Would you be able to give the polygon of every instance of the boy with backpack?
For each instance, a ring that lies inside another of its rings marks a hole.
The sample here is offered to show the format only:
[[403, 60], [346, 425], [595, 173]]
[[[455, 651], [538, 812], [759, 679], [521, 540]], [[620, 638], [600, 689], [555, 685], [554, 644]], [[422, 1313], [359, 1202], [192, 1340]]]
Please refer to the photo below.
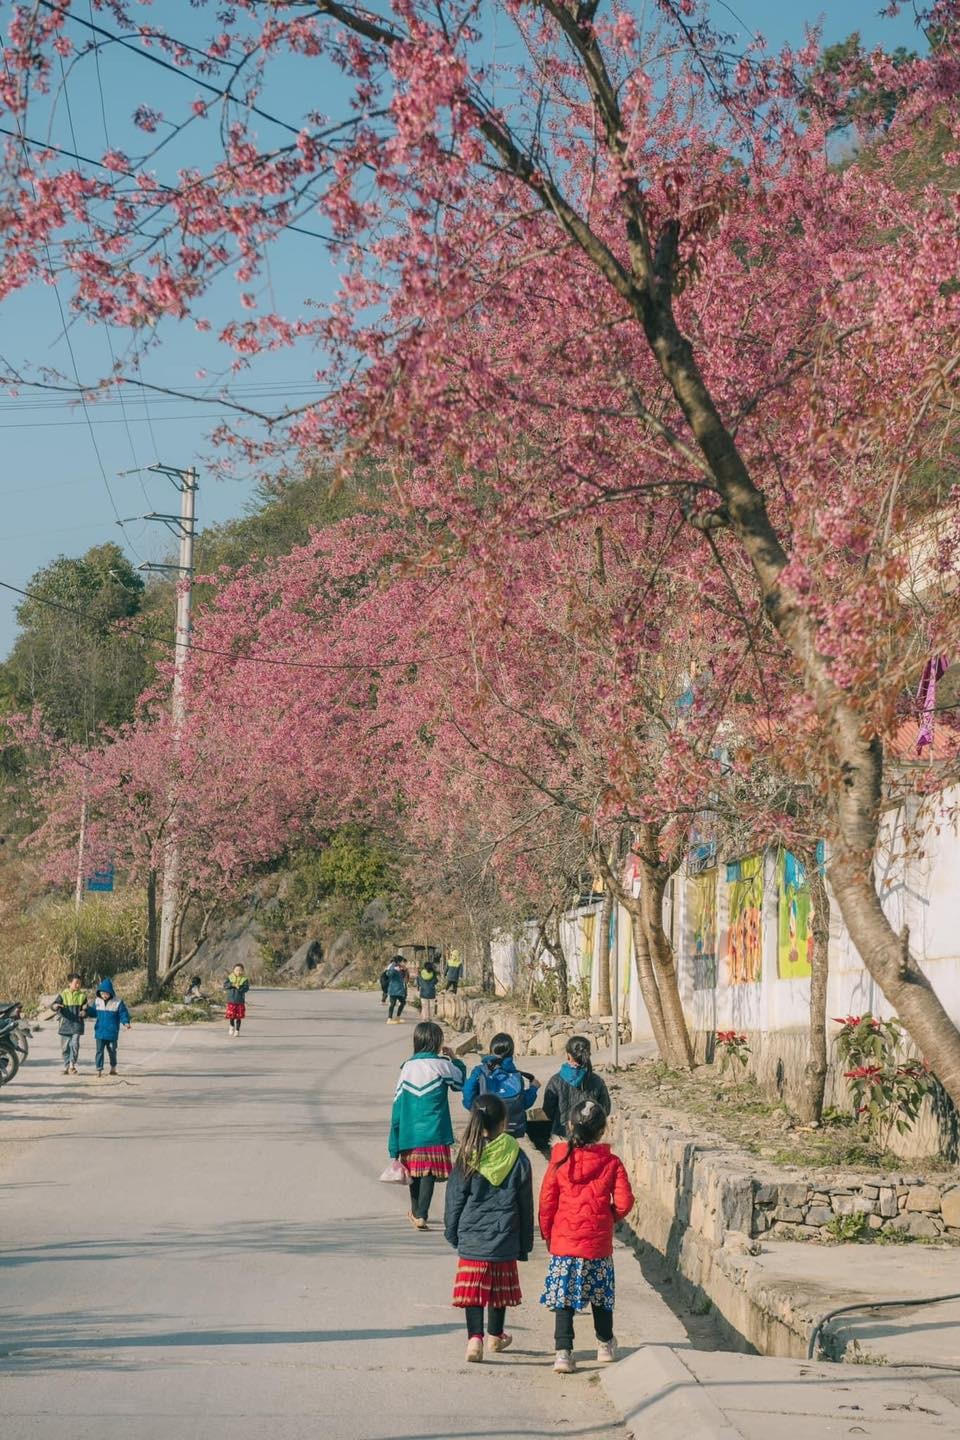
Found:
[[465, 1083], [463, 1091], [463, 1107], [469, 1111], [479, 1095], [492, 1094], [502, 1101], [507, 1111], [506, 1133], [516, 1138], [524, 1136], [527, 1128], [526, 1113], [536, 1102], [539, 1083], [533, 1075], [518, 1071], [514, 1061], [514, 1040], [508, 1033], [498, 1033], [491, 1041], [490, 1052], [473, 1071]]

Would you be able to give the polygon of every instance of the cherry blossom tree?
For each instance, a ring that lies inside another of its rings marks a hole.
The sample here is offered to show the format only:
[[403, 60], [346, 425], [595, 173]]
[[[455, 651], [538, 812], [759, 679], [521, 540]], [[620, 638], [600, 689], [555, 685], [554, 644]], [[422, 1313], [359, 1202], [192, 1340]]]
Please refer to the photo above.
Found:
[[[898, 182], [902, 159], [923, 127], [956, 124], [957, 0], [930, 6], [931, 53], [895, 66], [882, 52], [818, 77], [816, 43], [774, 56], [757, 43], [736, 55], [693, 0], [659, 0], [652, 22], [623, 7], [549, 0], [494, 5], [503, 60], [490, 61], [487, 15], [464, 3], [399, 1], [381, 12], [333, 0], [310, 6], [242, 0], [213, 40], [197, 47], [138, 21], [135, 40], [205, 86], [179, 127], [219, 111], [223, 149], [215, 162], [160, 181], [155, 158], [106, 153], [93, 165], [56, 152], [27, 128], [59, 74], [54, 57], [81, 58], [71, 5], [21, 6], [14, 12], [2, 95], [8, 115], [0, 294], [53, 273], [73, 277], [77, 307], [99, 319], [136, 328], [188, 314], [204, 326], [204, 297], [226, 266], [235, 266], [245, 306], [257, 310], [250, 286], [277, 235], [321, 213], [345, 271], [340, 302], [305, 320], [262, 312], [220, 330], [239, 359], [263, 348], [315, 342], [336, 396], [291, 418], [285, 436], [308, 451], [345, 442], [392, 465], [399, 506], [422, 521], [438, 553], [455, 544], [471, 554], [489, 606], [510, 607], [515, 571], [497, 578], [508, 550], [581, 517], [623, 515], [663, 542], [659, 568], [646, 566], [644, 607], [623, 619], [622, 649], [640, 648], [660, 589], [718, 575], [727, 589], [727, 636], [706, 661], [712, 716], [746, 650], [762, 700], [743, 747], [765, 745], [770, 774], [795, 773], [821, 805], [829, 840], [831, 891], [866, 965], [951, 1094], [960, 1099], [960, 1035], [880, 903], [872, 867], [890, 787], [918, 785], [897, 764], [903, 695], [931, 655], [949, 651], [958, 633], [956, 494], [924, 483], [955, 447], [960, 244], [954, 196], [936, 185], [908, 194]], [[353, 88], [343, 117], [282, 121], [261, 104], [271, 68], [290, 56], [338, 68]], [[356, 678], [323, 696], [343, 735], [382, 694], [381, 655], [356, 658]], [[858, 122], [871, 139], [869, 163], [835, 166], [829, 139], [856, 89]], [[782, 673], [795, 700], [789, 735], [763, 722]], [[409, 733], [410, 716], [397, 707], [378, 735], [394, 747]], [[405, 618], [401, 603], [391, 647], [402, 669]], [[101, 7], [130, 35], [128, 8], [113, 0]], [[156, 112], [145, 104], [139, 122], [148, 134]], [[942, 789], [956, 774], [948, 765], [932, 781]]]

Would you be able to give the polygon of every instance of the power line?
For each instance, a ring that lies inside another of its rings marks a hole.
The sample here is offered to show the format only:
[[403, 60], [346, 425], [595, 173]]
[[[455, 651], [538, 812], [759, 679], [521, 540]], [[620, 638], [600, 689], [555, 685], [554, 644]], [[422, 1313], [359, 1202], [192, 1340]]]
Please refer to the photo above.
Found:
[[[23, 145], [30, 146], [42, 152], [53, 154], [115, 174], [134, 180], [140, 178], [134, 169], [118, 169], [94, 158], [44, 140], [38, 140], [0, 125], [0, 133], [16, 140]], [[287, 222], [282, 225], [282, 230], [320, 240], [329, 245], [346, 248], [347, 242], [335, 236], [331, 236], [299, 225]], [[179, 193], [176, 188], [154, 179], [153, 184], [158, 192], [172, 196]]]
[[[63, 337], [66, 344], [74, 374], [74, 378], [79, 391], [79, 398], [102, 479], [117, 522], [127, 544], [137, 558], [142, 559], [126, 534], [123, 522], [111, 491], [105, 467], [91, 419], [87, 407], [85, 396], [80, 385], [79, 371], [63, 305], [48, 243], [44, 240], [44, 249], [60, 316]], [[36, 188], [31, 174], [29, 182], [35, 201], [36, 199]], [[4, 58], [4, 67], [9, 74], [6, 58]], [[20, 128], [18, 118], [17, 123], [18, 133]]]
[[[56, 421], [35, 420], [31, 421], [0, 421], [0, 428], [61, 428], [87, 424], [85, 420], [64, 420]], [[236, 411], [193, 412], [155, 417], [159, 421], [177, 422], [197, 419], [204, 420], [213, 418], [222, 419], [236, 419]], [[133, 416], [126, 422], [122, 419], [97, 417], [97, 424], [102, 425], [118, 425], [126, 423], [149, 423], [149, 418]]]
[[[226, 100], [231, 100], [236, 104], [296, 136], [300, 134], [300, 129], [256, 105], [236, 98], [230, 92], [201, 79], [193, 72], [184, 69], [158, 55], [140, 48], [124, 37], [83, 19], [72, 11], [66, 18], [70, 21], [100, 36], [142, 58], [194, 84], [199, 88]], [[174, 41], [178, 46], [199, 56], [209, 64], [223, 63], [220, 59], [186, 42]], [[63, 10], [62, 3], [55, 4], [50, 0], [37, 0], [40, 7], [60, 14]]]
[[[387, 659], [377, 662], [349, 662], [331, 663], [290, 660], [279, 657], [245, 654], [203, 645], [191, 640], [190, 651], [227, 658], [237, 663], [254, 663], [280, 667], [331, 672], [357, 672], [378, 671], [385, 668], [407, 668], [424, 663], [425, 657], [411, 657], [400, 659]], [[91, 618], [91, 612], [51, 600], [8, 582], [0, 580], [0, 587], [53, 609], [82, 618]], [[117, 638], [143, 639], [175, 648], [175, 642], [150, 632], [131, 628], [117, 633]], [[450, 658], [447, 656], [428, 657], [435, 660]]]
[[[140, 464], [128, 419], [122, 390], [118, 383], [117, 392], [133, 464], [144, 499], [148, 505], [152, 503], [140, 472]], [[100, 65], [99, 47], [94, 47], [95, 68], [100, 104], [101, 118], [105, 144], [108, 151], [111, 147]], [[60, 65], [66, 109], [72, 143], [77, 149], [77, 141], [67, 83], [67, 73], [62, 55]], [[117, 365], [111, 332], [105, 318], [101, 318], [111, 363], [111, 374], [116, 375]], [[88, 0], [88, 12], [92, 22], [93, 14], [93, 0]]]
[[[141, 476], [139, 460], [127, 416], [122, 391], [118, 386], [117, 392], [133, 464], [143, 496], [149, 507], [152, 503]], [[66, 68], [61, 54], [60, 65], [62, 86], [69, 129], [73, 146], [77, 148], [77, 139], [69, 93]], [[105, 143], [109, 151], [110, 142], [106, 116], [105, 103], [100, 76], [99, 53], [95, 50], [97, 80], [100, 91], [100, 101]], [[104, 317], [100, 317], [107, 343], [110, 358], [112, 375], [116, 374], [116, 359], [110, 329]]]

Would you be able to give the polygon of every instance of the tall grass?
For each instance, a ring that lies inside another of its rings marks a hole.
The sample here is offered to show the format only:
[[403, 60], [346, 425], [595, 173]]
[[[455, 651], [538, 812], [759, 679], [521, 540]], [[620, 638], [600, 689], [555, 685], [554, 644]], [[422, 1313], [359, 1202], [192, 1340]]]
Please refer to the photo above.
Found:
[[112, 896], [86, 896], [78, 914], [71, 899], [49, 896], [18, 911], [6, 904], [0, 923], [0, 1000], [17, 999], [30, 1004], [40, 996], [55, 993], [65, 986], [68, 975], [76, 971], [88, 986], [103, 977], [140, 969], [145, 963], [145, 903], [140, 893], [124, 890]]

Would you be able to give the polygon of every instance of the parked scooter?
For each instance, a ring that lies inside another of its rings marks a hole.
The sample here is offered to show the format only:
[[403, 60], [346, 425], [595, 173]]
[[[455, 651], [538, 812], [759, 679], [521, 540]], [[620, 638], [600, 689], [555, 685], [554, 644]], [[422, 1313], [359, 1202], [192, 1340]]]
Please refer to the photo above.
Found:
[[22, 1059], [26, 1059], [29, 1052], [29, 1042], [32, 1032], [31, 1025], [21, 1017], [23, 1008], [21, 1002], [5, 1002], [0, 1004], [0, 1022], [11, 1020], [17, 1020], [17, 1028], [11, 1034], [12, 1042], [20, 1052]]
[[21, 1048], [25, 1042], [20, 1033], [20, 1020], [12, 1018], [0, 1020], [0, 1086], [5, 1085], [15, 1077], [26, 1052]]

